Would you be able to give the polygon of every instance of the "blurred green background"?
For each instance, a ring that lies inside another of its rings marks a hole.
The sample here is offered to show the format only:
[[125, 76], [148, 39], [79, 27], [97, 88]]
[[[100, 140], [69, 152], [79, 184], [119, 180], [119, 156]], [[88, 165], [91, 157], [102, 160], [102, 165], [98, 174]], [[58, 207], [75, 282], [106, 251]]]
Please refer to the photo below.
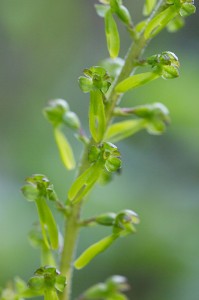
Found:
[[[171, 81], [159, 80], [127, 94], [122, 104], [129, 105], [156, 102], [163, 102], [170, 109], [172, 124], [164, 135], [156, 137], [141, 133], [118, 145], [123, 157], [123, 165], [122, 176], [117, 176], [111, 184], [105, 187], [98, 186], [89, 197], [83, 213], [86, 216], [107, 211], [118, 211], [125, 208], [133, 209], [140, 215], [141, 221], [136, 235], [117, 241], [111, 249], [97, 258], [87, 267], [81, 271], [74, 273], [74, 297], [90, 285], [103, 280], [114, 274], [120, 274], [128, 277], [131, 287], [128, 298], [139, 300], [195, 300], [199, 298], [198, 280], [199, 276], [199, 154], [199, 106], [198, 102], [199, 86], [199, 18], [197, 14], [187, 19], [186, 27], [176, 34], [169, 34], [165, 31], [152, 42], [145, 55], [169, 50], [177, 54], [181, 63], [181, 78]], [[68, 188], [74, 177], [74, 173], [68, 173], [61, 164], [53, 138], [51, 127], [42, 116], [42, 110], [49, 99], [64, 98], [69, 102], [71, 109], [77, 112], [87, 128], [88, 96], [82, 94], [78, 87], [77, 80], [85, 67], [96, 65], [99, 60], [108, 56], [105, 43], [103, 22], [95, 13], [92, 0], [77, 1], [27, 0], [0, 0], [0, 79], [1, 83], [0, 96], [0, 213], [0, 286], [18, 274], [24, 279], [28, 279], [39, 265], [39, 251], [31, 248], [26, 236], [37, 217], [35, 207], [23, 199], [20, 190], [26, 176], [36, 173], [46, 174], [53, 182], [59, 196], [64, 200]], [[90, 228], [83, 231], [79, 241], [78, 254], [93, 242], [107, 234], [108, 229]], [[135, 21], [139, 21], [143, 2], [139, 0], [125, 1], [133, 15]], [[130, 42], [129, 38], [125, 30], [121, 28], [122, 43], [121, 56], [125, 54]], [[69, 138], [73, 144], [77, 157], [81, 152], [81, 148], [69, 131]], [[64, 224], [59, 219], [60, 227]]]

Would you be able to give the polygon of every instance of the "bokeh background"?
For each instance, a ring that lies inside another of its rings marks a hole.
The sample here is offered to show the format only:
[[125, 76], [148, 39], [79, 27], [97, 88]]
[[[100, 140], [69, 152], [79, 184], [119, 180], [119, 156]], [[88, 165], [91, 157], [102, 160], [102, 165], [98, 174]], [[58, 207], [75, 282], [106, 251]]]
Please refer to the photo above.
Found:
[[[119, 144], [123, 159], [122, 176], [117, 176], [111, 184], [105, 187], [98, 186], [90, 195], [83, 212], [84, 217], [107, 211], [118, 211], [125, 208], [133, 209], [140, 215], [141, 221], [136, 235], [117, 241], [110, 250], [95, 259], [91, 264], [81, 271], [74, 273], [74, 298], [87, 287], [114, 274], [120, 274], [128, 277], [131, 287], [128, 298], [138, 300], [188, 300], [195, 300], [199, 298], [198, 282], [199, 278], [199, 119], [199, 71], [199, 18], [196, 14], [186, 20], [186, 27], [176, 34], [169, 34], [165, 31], [153, 41], [144, 55], [150, 55], [168, 50], [177, 54], [181, 62], [181, 78], [171, 81], [159, 80], [127, 94], [122, 104], [129, 105], [157, 102], [162, 102], [169, 108], [172, 120], [171, 125], [163, 136], [150, 136], [143, 132]], [[96, 15], [93, 5], [95, 1], [89, 0], [80, 1], [24, 0], [0, 0], [0, 7], [0, 140], [0, 285], [4, 285], [9, 280], [17, 275], [27, 280], [39, 266], [39, 251], [31, 248], [26, 236], [37, 217], [34, 205], [25, 201], [19, 189], [24, 183], [24, 178], [34, 173], [45, 173], [52, 181], [60, 198], [64, 200], [68, 189], [74, 177], [74, 173], [68, 173], [61, 164], [53, 138], [51, 127], [43, 117], [42, 110], [49, 99], [64, 98], [69, 102], [71, 109], [77, 112], [87, 129], [88, 96], [82, 94], [78, 87], [77, 80], [85, 67], [96, 65], [99, 60], [108, 56], [105, 42], [103, 21]], [[108, 229], [90, 228], [83, 231], [79, 241], [78, 253], [108, 233]], [[140, 19], [143, 0], [126, 1], [136, 23]], [[126, 30], [121, 27], [122, 44], [120, 57], [123, 57], [130, 43]], [[77, 156], [81, 153], [81, 147], [68, 131], [69, 138], [73, 145]], [[58, 213], [56, 215], [62, 228], [62, 223]]]

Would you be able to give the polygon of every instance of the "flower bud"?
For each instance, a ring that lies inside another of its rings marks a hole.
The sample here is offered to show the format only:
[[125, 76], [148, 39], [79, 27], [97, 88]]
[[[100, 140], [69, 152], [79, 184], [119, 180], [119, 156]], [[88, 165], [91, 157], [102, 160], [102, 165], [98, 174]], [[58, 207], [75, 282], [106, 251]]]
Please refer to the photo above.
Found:
[[196, 7], [191, 3], [186, 2], [183, 4], [182, 5], [179, 12], [182, 17], [185, 17], [190, 15], [194, 13], [195, 13], [196, 9]]
[[49, 106], [44, 109], [44, 114], [47, 119], [53, 126], [57, 126], [61, 124], [63, 121], [63, 115], [67, 112], [69, 111], [69, 106], [67, 102], [65, 100], [61, 99], [56, 99], [49, 102]]
[[63, 121], [65, 124], [73, 129], [79, 129], [81, 127], [79, 118], [78, 118], [77, 114], [71, 111], [68, 111], [63, 117]]
[[127, 25], [131, 25], [132, 23], [131, 16], [127, 8], [123, 5], [119, 6], [119, 7], [116, 13], [117, 13], [118, 17]]
[[114, 172], [118, 171], [121, 167], [122, 163], [121, 164], [121, 159], [118, 157], [117, 157], [110, 155], [108, 159], [107, 159], [105, 163], [105, 167], [108, 172]]

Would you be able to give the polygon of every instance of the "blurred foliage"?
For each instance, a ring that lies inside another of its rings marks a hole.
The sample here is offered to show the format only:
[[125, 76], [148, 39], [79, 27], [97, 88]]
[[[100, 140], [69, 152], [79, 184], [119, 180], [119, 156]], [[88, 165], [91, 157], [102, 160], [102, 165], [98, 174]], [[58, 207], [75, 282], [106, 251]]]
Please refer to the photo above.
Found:
[[[127, 276], [132, 287], [129, 293], [131, 299], [144, 300], [151, 299], [156, 300], [194, 300], [198, 298], [198, 279], [199, 274], [198, 251], [199, 175], [199, 153], [198, 82], [199, 23], [197, 14], [187, 20], [187, 25], [178, 34], [169, 34], [165, 31], [149, 48], [145, 56], [167, 50], [174, 51], [181, 61], [180, 78], [172, 82], [159, 80], [144, 87], [128, 93], [123, 101], [124, 106], [132, 102], [137, 105], [141, 103], [162, 102], [169, 108], [173, 121], [166, 134], [158, 138], [142, 133], [118, 145], [124, 161], [122, 176], [118, 176], [108, 187], [97, 187], [90, 196], [84, 211], [85, 216], [108, 211], [117, 211], [128, 207], [139, 213], [141, 221], [136, 235], [125, 240], [125, 248], [122, 239], [116, 242], [112, 249], [103, 254], [82, 271], [75, 273], [74, 289], [76, 294], [94, 284], [116, 273]], [[35, 0], [1, 0], [0, 7], [1, 70], [0, 149], [0, 225], [0, 264], [1, 268], [0, 285], [4, 284], [14, 276], [18, 275], [25, 279], [31, 276], [33, 270], [39, 266], [39, 253], [31, 248], [26, 237], [36, 218], [35, 210], [23, 199], [20, 190], [26, 176], [33, 173], [46, 174], [54, 184], [60, 198], [64, 200], [68, 188], [74, 175], [69, 175], [61, 164], [53, 138], [51, 128], [44, 119], [41, 112], [47, 101], [56, 98], [66, 98], [72, 110], [78, 113], [83, 122], [84, 126], [88, 126], [87, 121], [88, 98], [78, 88], [77, 78], [82, 74], [82, 70], [107, 56], [102, 20], [96, 16], [93, 6], [93, 1], [67, 1]], [[104, 236], [103, 229], [90, 228], [82, 231], [79, 244], [78, 255], [91, 243]], [[141, 1], [135, 0], [127, 5], [137, 21], [141, 12]], [[130, 42], [122, 28], [122, 55]], [[77, 142], [73, 142], [76, 156], [81, 150]], [[107, 192], [112, 201], [107, 203], [106, 196]], [[73, 141], [69, 134], [69, 140]]]

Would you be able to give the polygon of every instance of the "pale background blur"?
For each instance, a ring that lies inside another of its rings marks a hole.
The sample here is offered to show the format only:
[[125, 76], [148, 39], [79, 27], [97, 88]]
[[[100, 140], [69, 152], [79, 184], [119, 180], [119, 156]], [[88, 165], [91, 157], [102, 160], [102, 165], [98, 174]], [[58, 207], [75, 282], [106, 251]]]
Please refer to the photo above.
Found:
[[[123, 157], [123, 167], [122, 176], [117, 176], [109, 186], [96, 188], [89, 198], [84, 211], [85, 216], [108, 211], [118, 211], [125, 208], [133, 209], [140, 215], [141, 221], [136, 235], [117, 241], [112, 248], [97, 258], [87, 267], [81, 271], [75, 273], [74, 284], [74, 297], [89, 286], [114, 274], [127, 276], [132, 287], [128, 298], [138, 300], [197, 300], [199, 296], [198, 282], [199, 274], [199, 132], [199, 19], [198, 13], [187, 19], [187, 26], [176, 34], [169, 34], [165, 31], [152, 42], [145, 55], [169, 50], [177, 54], [181, 63], [180, 78], [172, 81], [159, 80], [127, 94], [122, 104], [131, 105], [155, 102], [163, 102], [170, 110], [172, 122], [166, 133], [159, 137], [150, 136], [143, 132], [118, 145]], [[64, 98], [69, 102], [72, 110], [76, 111], [87, 127], [88, 96], [81, 93], [76, 80], [84, 68], [96, 65], [99, 60], [108, 56], [105, 43], [103, 20], [96, 15], [93, 5], [96, 1], [88, 0], [79, 1], [25, 0], [0, 0], [0, 9], [0, 162], [0, 285], [4, 285], [10, 279], [17, 275], [27, 280], [39, 266], [39, 251], [31, 248], [26, 236], [37, 217], [34, 205], [25, 201], [20, 191], [25, 177], [35, 173], [44, 173], [51, 179], [61, 199], [65, 199], [68, 188], [72, 181], [74, 173], [68, 173], [61, 164], [53, 138], [51, 127], [44, 118], [41, 111], [49, 99]], [[78, 249], [78, 254], [93, 242], [109, 233], [108, 229], [91, 228], [82, 231]], [[135, 21], [139, 21], [143, 0], [125, 1], [132, 13]], [[125, 30], [121, 28], [122, 42], [121, 57], [125, 54], [130, 42]], [[78, 142], [74, 141], [75, 152], [78, 156], [81, 150]], [[72, 136], [69, 132], [69, 139], [73, 142]]]

